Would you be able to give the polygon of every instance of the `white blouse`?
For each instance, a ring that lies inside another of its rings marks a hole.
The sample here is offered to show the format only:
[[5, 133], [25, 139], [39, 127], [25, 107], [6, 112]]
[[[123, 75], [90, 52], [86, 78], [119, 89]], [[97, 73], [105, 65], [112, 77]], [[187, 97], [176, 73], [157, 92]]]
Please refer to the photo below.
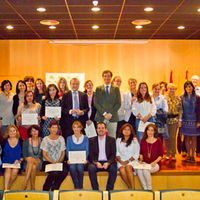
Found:
[[132, 107], [132, 113], [137, 117], [138, 114], [141, 114], [142, 117], [144, 117], [150, 114], [152, 115], [150, 116], [155, 116], [156, 114], [156, 107], [155, 102], [153, 98], [150, 99], [152, 99], [152, 103], [149, 102], [144, 100], [143, 102], [139, 103], [137, 100], [137, 99], [133, 102]]

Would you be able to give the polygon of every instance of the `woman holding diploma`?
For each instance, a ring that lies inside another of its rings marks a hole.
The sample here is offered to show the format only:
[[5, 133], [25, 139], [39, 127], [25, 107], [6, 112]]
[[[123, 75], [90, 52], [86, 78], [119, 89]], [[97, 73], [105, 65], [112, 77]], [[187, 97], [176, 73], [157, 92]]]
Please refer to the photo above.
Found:
[[42, 164], [42, 153], [40, 147], [41, 140], [40, 136], [41, 132], [40, 127], [37, 125], [32, 125], [28, 130], [29, 139], [25, 140], [23, 143], [23, 155], [25, 162], [26, 160], [25, 176], [22, 187], [22, 190], [25, 190], [27, 186], [28, 181], [30, 180], [31, 188], [31, 190], [35, 190], [35, 183], [36, 173], [37, 169], [41, 170]]
[[[49, 122], [53, 120], [59, 121], [59, 119], [55, 114], [54, 118], [50, 117], [47, 116], [45, 112], [46, 112], [45, 109], [47, 109], [49, 107], [60, 107], [61, 103], [60, 99], [59, 98], [58, 91], [59, 93], [57, 86], [54, 84], [50, 84], [47, 89], [46, 97], [45, 100], [43, 100], [41, 108], [40, 117], [41, 115], [42, 123], [43, 137], [48, 136], [50, 133], [48, 128], [49, 126]], [[59, 129], [58, 132], [59, 134]]]
[[[16, 126], [11, 124], [11, 125], [8, 126], [5, 132], [5, 137], [6, 139], [4, 144], [2, 148], [3, 150], [3, 157], [2, 162], [8, 164], [14, 164], [16, 165], [20, 164], [23, 159], [22, 157], [21, 159], [21, 147], [19, 138], [20, 136], [19, 132]], [[5, 190], [9, 190], [14, 181], [16, 180], [18, 172], [20, 167], [19, 168], [15, 168], [14, 165], [12, 169], [12, 167], [8, 168], [5, 168], [4, 177], [4, 188]]]
[[[41, 141], [41, 146], [43, 157], [45, 161], [43, 163], [43, 169], [45, 169], [45, 166], [49, 164], [54, 164], [55, 167], [52, 167], [52, 170], [48, 172], [48, 175], [43, 186], [43, 190], [48, 191], [58, 190], [59, 189], [61, 184], [67, 175], [68, 172], [66, 164], [64, 161], [65, 154], [65, 150], [66, 148], [64, 138], [61, 136], [57, 135], [58, 129], [58, 122], [56, 120], [49, 122], [49, 125], [50, 135], [43, 138], [42, 143]], [[56, 164], [59, 164], [62, 163], [62, 170], [58, 171], [53, 170], [56, 166]]]
[[145, 125], [146, 122], [155, 122], [154, 117], [156, 114], [156, 106], [153, 98], [149, 95], [148, 88], [147, 84], [145, 82], [141, 82], [139, 85], [137, 93], [137, 98], [134, 102], [133, 100], [132, 109], [133, 114], [136, 116], [136, 131], [139, 142], [141, 142], [141, 138], [142, 140], [144, 130], [142, 130]]
[[116, 152], [117, 164], [118, 168], [121, 176], [124, 181], [127, 185], [129, 189], [135, 189], [133, 169], [133, 165], [136, 163], [137, 163], [139, 156], [139, 151], [140, 147], [137, 139], [136, 136], [135, 132], [133, 128], [130, 124], [126, 123], [121, 127], [120, 132], [120, 136], [116, 141], [116, 146], [117, 154]]
[[142, 164], [142, 163], [149, 164], [151, 169], [139, 169], [137, 170], [138, 176], [144, 190], [152, 190], [152, 184], [151, 177], [151, 173], [155, 173], [155, 172], [159, 171], [161, 162], [163, 155], [163, 151], [162, 142], [158, 135], [157, 127], [153, 124], [149, 124], [145, 129], [144, 135], [141, 141], [140, 148], [140, 157], [139, 155], [140, 160], [139, 163]]
[[[15, 117], [19, 126], [19, 130], [21, 138], [24, 139], [28, 139], [28, 136], [27, 131], [30, 126], [31, 124], [32, 126], [32, 122], [31, 121], [29, 125], [25, 125], [21, 122], [23, 122], [22, 115], [25, 114], [39, 114], [40, 112], [41, 105], [40, 104], [35, 102], [34, 95], [32, 91], [28, 91], [25, 93], [24, 102], [18, 107], [18, 111], [16, 116]], [[38, 116], [37, 119], [38, 120], [40, 120], [40, 116]], [[37, 122], [38, 125], [38, 121]]]
[[[83, 183], [84, 167], [87, 163], [87, 160], [89, 148], [89, 141], [87, 136], [83, 135], [81, 131], [83, 128], [83, 127], [81, 123], [82, 122], [76, 121], [72, 124], [72, 128], [74, 133], [71, 137], [70, 135], [67, 139], [66, 150], [67, 159], [68, 157], [67, 163], [69, 166], [71, 176], [74, 184], [74, 188], [77, 189], [83, 189]], [[84, 151], [85, 153], [85, 158], [81, 164], [78, 160], [77, 163], [70, 163], [70, 158], [69, 153], [73, 151]]]

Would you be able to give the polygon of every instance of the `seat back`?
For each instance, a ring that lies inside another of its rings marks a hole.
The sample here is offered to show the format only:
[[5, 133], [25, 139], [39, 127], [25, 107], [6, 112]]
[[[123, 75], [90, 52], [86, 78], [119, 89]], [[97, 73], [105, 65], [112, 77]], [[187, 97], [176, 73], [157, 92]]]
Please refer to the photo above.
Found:
[[123, 190], [119, 191], [110, 191], [109, 194], [109, 199], [112, 200], [120, 200], [118, 199], [127, 200], [154, 200], [154, 193], [151, 191], [135, 190]]
[[62, 200], [102, 200], [103, 196], [103, 193], [100, 191], [84, 190], [78, 190], [66, 191], [64, 190], [59, 192], [59, 198], [57, 199]]

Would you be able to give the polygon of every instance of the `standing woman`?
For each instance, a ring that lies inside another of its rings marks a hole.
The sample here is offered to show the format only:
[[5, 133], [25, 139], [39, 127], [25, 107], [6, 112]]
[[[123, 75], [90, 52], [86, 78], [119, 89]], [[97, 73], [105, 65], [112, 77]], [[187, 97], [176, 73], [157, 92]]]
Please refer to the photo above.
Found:
[[40, 114], [42, 121], [42, 127], [43, 133], [42, 137], [48, 136], [50, 134], [49, 129], [49, 122], [53, 120], [55, 120], [59, 121], [59, 118], [56, 116], [53, 117], [55, 118], [49, 118], [45, 116], [45, 107], [60, 107], [61, 105], [61, 100], [59, 98], [58, 91], [59, 93], [57, 86], [54, 84], [50, 84], [47, 89], [46, 95], [46, 99], [42, 101], [41, 111]]
[[116, 138], [119, 137], [120, 133], [120, 129], [125, 122], [124, 119], [124, 101], [123, 97], [124, 93], [120, 90], [121, 82], [122, 84], [121, 77], [119, 76], [115, 76], [112, 81], [112, 84], [116, 87], [118, 87], [120, 91], [121, 101], [121, 106], [118, 111], [119, 121], [117, 123], [117, 127]]
[[169, 160], [170, 153], [173, 161], [176, 161], [175, 155], [176, 153], [176, 135], [178, 127], [181, 126], [182, 114], [183, 111], [182, 106], [181, 99], [177, 96], [175, 94], [176, 89], [177, 89], [175, 85], [170, 83], [168, 86], [168, 95], [166, 95], [167, 100], [168, 104], [168, 108], [167, 125], [169, 135], [169, 139], [167, 140], [165, 140], [166, 150], [166, 160]]
[[27, 87], [27, 91], [31, 91], [34, 92], [34, 77], [32, 76], [25, 76], [24, 79], [25, 84], [26, 82]]
[[43, 190], [46, 191], [50, 191], [57, 190], [59, 189], [61, 184], [67, 175], [68, 172], [66, 164], [64, 161], [65, 153], [66, 145], [65, 147], [65, 142], [63, 137], [57, 134], [59, 126], [58, 122], [55, 120], [49, 123], [49, 125], [50, 135], [45, 137], [42, 141], [41, 146], [43, 157], [45, 161], [43, 163], [43, 170], [44, 170], [46, 165], [49, 164], [53, 164], [62, 163], [63, 167], [62, 171], [52, 171], [48, 172], [48, 175], [43, 186]]
[[60, 99], [62, 100], [62, 98], [63, 94], [68, 92], [69, 90], [68, 86], [67, 81], [64, 77], [61, 77], [58, 82], [57, 84], [59, 91], [59, 93], [58, 94]]
[[20, 104], [24, 103], [24, 99], [26, 91], [27, 91], [27, 87], [25, 82], [21, 80], [20, 79], [17, 83], [16, 88], [16, 94], [13, 98], [13, 107], [12, 109], [14, 116], [18, 113], [17, 112], [19, 105], [22, 105]]
[[84, 85], [85, 91], [83, 91], [87, 94], [88, 98], [88, 104], [89, 108], [88, 115], [88, 121], [87, 119], [86, 123], [88, 126], [93, 123], [95, 123], [96, 126], [96, 122], [94, 120], [96, 112], [96, 109], [94, 105], [94, 97], [93, 84], [91, 80], [87, 80]]
[[151, 169], [139, 169], [137, 170], [138, 176], [144, 190], [152, 190], [152, 185], [151, 174], [156, 172], [160, 170], [161, 161], [163, 156], [163, 151], [162, 142], [158, 135], [157, 127], [153, 124], [149, 124], [145, 129], [144, 136], [141, 141], [140, 148], [140, 160], [139, 162], [140, 164], [144, 162], [144, 163], [149, 164], [151, 165]]
[[67, 163], [69, 166], [71, 176], [74, 184], [74, 188], [77, 189], [83, 189], [83, 183], [84, 167], [87, 163], [87, 159], [89, 150], [89, 141], [87, 136], [83, 135], [81, 131], [83, 128], [83, 127], [81, 123], [82, 122], [76, 121], [72, 124], [73, 134], [73, 135], [68, 137], [67, 139], [66, 150], [66, 155], [68, 158], [69, 159], [69, 152], [72, 151], [85, 151], [86, 155], [86, 159], [83, 164], [71, 164], [69, 160], [67, 162]]
[[132, 106], [133, 102], [136, 98], [137, 92], [137, 80], [132, 78], [129, 78], [128, 83], [129, 87], [129, 91], [127, 91], [124, 95], [123, 100], [124, 98], [124, 105], [125, 115], [124, 120], [133, 126], [133, 127], [136, 132], [136, 117], [133, 115], [132, 110]]
[[39, 78], [35, 81], [35, 89], [34, 93], [35, 101], [40, 104], [42, 104], [42, 100], [45, 98], [46, 92], [46, 86], [43, 80]]
[[196, 96], [195, 92], [195, 88], [191, 81], [186, 81], [184, 85], [184, 93], [181, 97], [182, 105], [183, 109], [182, 120], [182, 122], [180, 117], [180, 123], [181, 127], [180, 130], [180, 134], [184, 135], [185, 139], [185, 143], [188, 155], [186, 161], [191, 162], [195, 162], [195, 160], [194, 155], [197, 144], [197, 136], [199, 136], [200, 134], [200, 132], [197, 131], [197, 110], [196, 103], [198, 96]]
[[161, 95], [165, 96], [168, 90], [168, 86], [167, 82], [163, 81], [161, 81], [160, 84], [161, 91]]
[[13, 93], [9, 92], [12, 90], [12, 85], [10, 81], [8, 80], [3, 80], [1, 84], [0, 101], [0, 129], [1, 127], [4, 135], [6, 129], [10, 124], [14, 124], [14, 116], [12, 111], [13, 103]]
[[35, 102], [34, 96], [32, 91], [28, 91], [25, 93], [24, 102], [18, 107], [18, 111], [16, 116], [15, 117], [17, 121], [19, 128], [20, 135], [22, 139], [27, 139], [28, 137], [27, 131], [30, 126], [28, 125], [23, 125], [21, 124], [22, 120], [22, 114], [25, 113], [31, 114], [35, 113], [38, 114], [38, 122], [40, 119], [40, 115], [39, 117], [41, 106], [40, 104]]
[[29, 138], [23, 142], [23, 157], [26, 163], [25, 164], [25, 176], [22, 187], [22, 190], [25, 190], [27, 187], [28, 182], [30, 179], [31, 190], [35, 190], [35, 181], [37, 168], [39, 170], [41, 170], [42, 166], [42, 152], [40, 148], [41, 140], [40, 136], [41, 134], [41, 130], [39, 126], [37, 125], [33, 125], [29, 127], [28, 132]]
[[133, 167], [136, 162], [138, 162], [139, 155], [139, 151], [140, 147], [137, 139], [136, 136], [135, 132], [133, 128], [130, 124], [126, 123], [121, 127], [120, 132], [120, 136], [116, 141], [116, 146], [117, 154], [116, 152], [117, 164], [118, 168], [121, 176], [124, 181], [127, 185], [129, 189], [135, 189], [134, 178], [133, 171]]
[[[21, 152], [21, 147], [19, 137], [20, 137], [19, 132], [16, 126], [12, 124], [6, 128], [5, 136], [4, 136], [6, 140], [2, 148], [3, 150], [3, 157], [2, 161], [3, 163], [16, 164], [20, 164], [23, 159], [21, 155], [22, 151]], [[16, 180], [19, 169], [17, 168], [5, 168], [4, 177], [4, 188], [5, 190], [9, 190], [11, 187], [14, 181]]]
[[136, 131], [139, 142], [141, 142], [141, 140], [143, 136], [143, 132], [138, 130], [139, 126], [139, 122], [140, 124], [142, 120], [143, 123], [150, 122], [155, 122], [154, 116], [156, 115], [156, 106], [153, 98], [149, 95], [148, 88], [147, 84], [145, 82], [141, 82], [139, 85], [137, 93], [137, 97], [135, 101], [133, 101], [132, 107], [132, 111], [133, 113], [136, 117]]

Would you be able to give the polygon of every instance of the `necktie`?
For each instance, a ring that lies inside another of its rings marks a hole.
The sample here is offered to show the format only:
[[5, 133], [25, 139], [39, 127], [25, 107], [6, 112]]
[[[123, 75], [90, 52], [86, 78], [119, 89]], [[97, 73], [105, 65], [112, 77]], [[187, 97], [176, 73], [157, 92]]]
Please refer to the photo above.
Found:
[[109, 89], [108, 91], [109, 86], [106, 86], [106, 97], [110, 96], [109, 95]]
[[[74, 96], [73, 94], [74, 98], [73, 101], [74, 99], [74, 109], [79, 109], [79, 105], [77, 92], [75, 91], [73, 92]], [[78, 115], [77, 114], [73, 114], [74, 117], [78, 117]]]

